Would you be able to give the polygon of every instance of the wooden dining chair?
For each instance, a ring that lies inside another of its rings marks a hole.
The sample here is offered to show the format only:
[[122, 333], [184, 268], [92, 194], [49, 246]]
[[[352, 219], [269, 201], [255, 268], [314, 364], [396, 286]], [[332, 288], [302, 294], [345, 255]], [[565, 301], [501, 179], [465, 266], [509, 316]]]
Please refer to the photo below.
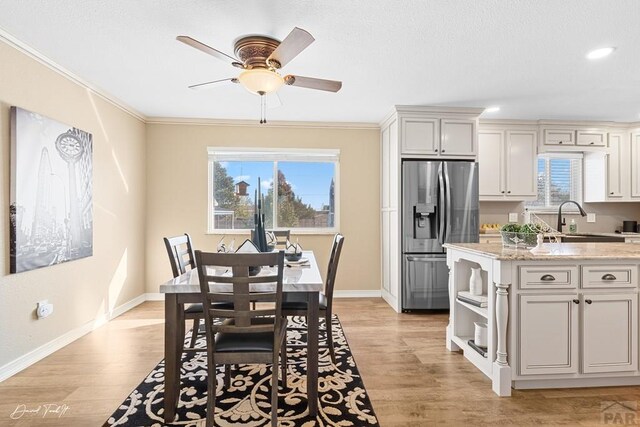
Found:
[[[334, 237], [329, 260], [325, 286], [325, 291], [319, 293], [319, 303], [320, 317], [324, 319], [325, 328], [327, 339], [327, 344], [332, 362], [336, 363], [331, 324], [332, 314], [332, 305], [335, 281], [337, 271], [342, 248], [344, 241], [344, 236], [338, 233]], [[287, 292], [284, 296], [282, 314], [286, 316], [306, 316], [307, 312], [307, 303], [305, 294]]]
[[[283, 387], [286, 387], [286, 332], [287, 320], [281, 313], [284, 260], [284, 252], [240, 254], [210, 253], [195, 251], [205, 318], [208, 369], [206, 423], [207, 427], [214, 426], [216, 387], [216, 364], [230, 365], [235, 364], [272, 364], [271, 393], [271, 424], [275, 427], [277, 423], [278, 389], [278, 359], [282, 349], [282, 371]], [[228, 292], [211, 291], [210, 286], [212, 282], [229, 287]], [[250, 267], [260, 267], [268, 273], [254, 276], [249, 276]], [[234, 307], [230, 309], [220, 309], [218, 304], [232, 302]], [[230, 387], [229, 369], [225, 369], [225, 386]], [[256, 309], [251, 307], [251, 301], [258, 301], [261, 305]], [[252, 286], [265, 287], [257, 292], [252, 292]], [[214, 323], [214, 319], [224, 319], [224, 321]], [[231, 275], [223, 274], [231, 269]]]
[[[174, 278], [179, 276], [196, 267], [196, 263], [190, 235], [186, 233], [184, 235], [172, 237], [164, 238], [165, 246], [169, 257], [173, 275]], [[189, 348], [194, 348], [199, 334], [200, 323], [204, 318], [202, 304], [196, 303], [185, 307], [183, 314], [184, 320], [181, 324], [182, 337], [184, 343], [185, 325], [185, 320], [193, 320], [193, 325], [192, 334]]]

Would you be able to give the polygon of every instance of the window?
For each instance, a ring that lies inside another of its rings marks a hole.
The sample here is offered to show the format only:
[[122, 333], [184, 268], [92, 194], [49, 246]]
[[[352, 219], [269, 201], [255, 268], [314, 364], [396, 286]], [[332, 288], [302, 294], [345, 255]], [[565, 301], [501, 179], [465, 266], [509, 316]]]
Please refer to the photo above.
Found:
[[[566, 200], [573, 200], [579, 203], [582, 202], [582, 153], [548, 153], [538, 156], [537, 169], [537, 180], [538, 196], [537, 200], [526, 204], [527, 209], [536, 211], [557, 210], [559, 205]], [[566, 205], [567, 211], [576, 210], [575, 206]]]
[[[209, 232], [215, 232], [233, 230], [248, 230], [254, 228], [254, 210], [257, 193], [264, 199], [263, 208], [266, 227], [270, 229], [291, 229], [299, 231], [321, 231], [334, 232], [338, 229], [339, 173], [339, 150], [323, 150], [291, 149], [287, 150], [259, 149], [215, 148], [209, 147], [209, 201], [208, 206]], [[257, 190], [259, 178], [261, 188]]]

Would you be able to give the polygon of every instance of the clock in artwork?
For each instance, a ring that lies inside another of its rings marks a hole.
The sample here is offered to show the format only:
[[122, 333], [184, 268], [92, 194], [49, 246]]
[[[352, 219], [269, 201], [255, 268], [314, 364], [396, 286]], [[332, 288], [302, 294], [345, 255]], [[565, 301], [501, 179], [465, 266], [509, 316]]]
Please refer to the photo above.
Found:
[[92, 159], [92, 137], [90, 133], [18, 107], [11, 107], [11, 183], [10, 206], [10, 273], [17, 273], [90, 256], [93, 254]]

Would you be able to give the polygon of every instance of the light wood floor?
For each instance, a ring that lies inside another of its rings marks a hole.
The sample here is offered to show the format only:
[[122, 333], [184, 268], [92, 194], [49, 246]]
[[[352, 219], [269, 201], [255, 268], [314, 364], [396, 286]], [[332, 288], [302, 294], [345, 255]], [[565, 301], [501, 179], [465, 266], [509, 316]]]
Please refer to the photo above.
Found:
[[[337, 299], [335, 307], [382, 427], [401, 426], [427, 426], [435, 424], [461, 425], [601, 425], [601, 402], [614, 400], [635, 402], [640, 400], [640, 387], [622, 387], [552, 390], [514, 391], [512, 398], [500, 398], [493, 394], [490, 382], [458, 353], [449, 353], [443, 346], [447, 314], [397, 314], [380, 299]], [[148, 301], [0, 384], [0, 426], [100, 426], [134, 388], [162, 358], [163, 336], [163, 303]], [[32, 408], [48, 403], [65, 404], [70, 408], [62, 417], [35, 418], [26, 414], [18, 420], [11, 420], [10, 415], [20, 403]]]

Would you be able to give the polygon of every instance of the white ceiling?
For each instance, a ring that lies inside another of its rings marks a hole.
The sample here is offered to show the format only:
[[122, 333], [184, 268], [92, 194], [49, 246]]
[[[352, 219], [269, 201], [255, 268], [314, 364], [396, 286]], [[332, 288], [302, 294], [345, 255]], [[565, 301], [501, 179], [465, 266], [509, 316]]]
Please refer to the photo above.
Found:
[[[315, 0], [250, 1], [182, 0], [0, 0], [0, 27], [19, 40], [104, 91], [147, 116], [234, 119], [259, 119], [259, 100], [237, 84], [199, 92], [187, 89], [188, 85], [237, 75], [237, 69], [174, 40], [177, 35], [188, 35], [233, 55], [233, 41], [242, 34], [266, 34], [282, 40], [294, 26], [307, 29], [317, 40], [283, 69], [283, 73], [343, 80], [343, 89], [336, 94], [286, 86], [279, 91], [284, 106], [268, 110], [268, 120], [298, 121], [379, 122], [394, 105], [501, 106], [500, 112], [482, 115], [487, 118], [568, 119], [638, 121], [640, 112], [640, 0], [457, 0], [446, 1], [424, 0]], [[587, 52], [602, 45], [618, 47], [611, 57], [594, 62], [584, 58]]]

